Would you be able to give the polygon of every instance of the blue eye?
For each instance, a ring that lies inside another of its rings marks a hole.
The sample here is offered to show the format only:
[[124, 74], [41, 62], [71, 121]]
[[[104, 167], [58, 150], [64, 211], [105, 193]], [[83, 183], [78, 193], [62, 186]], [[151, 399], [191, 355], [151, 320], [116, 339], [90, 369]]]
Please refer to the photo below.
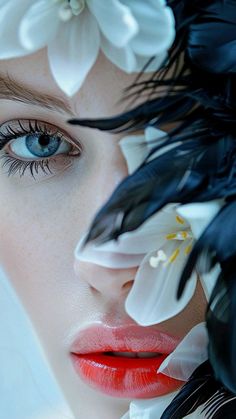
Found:
[[19, 173], [21, 178], [27, 169], [30, 169], [30, 173], [35, 180], [35, 173], [38, 174], [40, 168], [45, 173], [49, 172], [51, 175], [50, 164], [50, 159], [54, 158], [58, 155], [80, 156], [81, 152], [81, 148], [73, 146], [56, 127], [48, 126], [44, 123], [37, 121], [27, 121], [28, 127], [22, 125], [22, 121], [14, 121], [14, 124], [6, 123], [0, 129], [0, 148], [9, 143], [8, 147], [8, 151], [4, 151], [0, 158], [4, 160], [2, 167], [8, 167], [8, 176]]
[[61, 153], [65, 152], [69, 152], [71, 148], [71, 144], [67, 143], [57, 136], [56, 135], [44, 134], [38, 133], [40, 134], [30, 134], [19, 137], [11, 143], [11, 150], [17, 157], [26, 158], [24, 159], [39, 157], [43, 158], [58, 154], [58, 149]]

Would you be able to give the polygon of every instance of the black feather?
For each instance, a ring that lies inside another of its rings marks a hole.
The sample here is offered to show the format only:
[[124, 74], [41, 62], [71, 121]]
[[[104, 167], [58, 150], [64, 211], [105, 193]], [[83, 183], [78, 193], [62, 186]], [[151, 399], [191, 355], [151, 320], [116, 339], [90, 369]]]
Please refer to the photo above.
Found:
[[198, 407], [200, 412], [201, 417], [205, 417], [205, 419], [235, 419], [236, 411], [236, 396], [224, 388], [220, 382], [215, 379], [213, 370], [209, 362], [206, 361], [197, 368], [177, 395], [163, 413], [160, 419], [182, 419], [186, 416], [194, 412]]
[[198, 407], [202, 405], [215, 394], [218, 389], [220, 385], [214, 378], [213, 371], [210, 363], [206, 361], [197, 368], [186, 383], [175, 397], [171, 403], [163, 413], [160, 419], [183, 419], [187, 415], [195, 411]]
[[235, 394], [236, 392], [236, 364], [235, 360], [236, 352], [236, 278], [236, 255], [235, 253], [231, 260], [222, 265], [222, 271], [218, 279], [217, 283], [210, 300], [206, 318], [209, 337], [209, 356], [215, 373], [215, 377], [223, 383], [226, 388], [227, 388]]

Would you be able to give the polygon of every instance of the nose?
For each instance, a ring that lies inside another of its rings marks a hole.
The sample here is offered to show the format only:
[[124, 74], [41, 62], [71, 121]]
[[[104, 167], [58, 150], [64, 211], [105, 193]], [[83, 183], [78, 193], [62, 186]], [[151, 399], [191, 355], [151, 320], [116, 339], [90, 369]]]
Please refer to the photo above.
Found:
[[[86, 189], [86, 195], [87, 209], [83, 232], [87, 231], [96, 213], [109, 198], [121, 181], [128, 175], [128, 171], [126, 161], [117, 143], [111, 142], [110, 134], [107, 138], [107, 143], [104, 134], [100, 144], [106, 145], [106, 150], [100, 146], [100, 152], [103, 150], [110, 157], [106, 161], [106, 165], [94, 162], [93, 170], [90, 174], [90, 183]], [[74, 259], [74, 270], [76, 275], [80, 281], [86, 282], [94, 293], [98, 293], [110, 299], [116, 299], [127, 294], [132, 286], [137, 269], [132, 267], [126, 269], [106, 267], [95, 263], [78, 259]], [[104, 162], [104, 157], [101, 156], [101, 161]], [[93, 187], [91, 189], [91, 183]]]
[[118, 299], [123, 296], [126, 296], [133, 284], [137, 268], [119, 269], [113, 269], [101, 266], [96, 264], [80, 261], [75, 260], [74, 265], [74, 269], [75, 273], [81, 280], [86, 281], [91, 289], [95, 292], [97, 292], [110, 299]]

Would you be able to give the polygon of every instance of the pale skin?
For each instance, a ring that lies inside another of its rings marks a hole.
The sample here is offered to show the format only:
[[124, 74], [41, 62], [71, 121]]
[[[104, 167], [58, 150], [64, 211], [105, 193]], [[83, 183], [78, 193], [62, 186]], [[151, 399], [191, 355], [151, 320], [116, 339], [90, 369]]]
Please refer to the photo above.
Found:
[[[54, 176], [40, 173], [35, 181], [27, 170], [21, 179], [19, 174], [7, 177], [5, 168], [0, 168], [0, 194], [1, 198], [0, 215], [0, 261], [7, 273], [31, 318], [55, 375], [76, 418], [83, 419], [119, 419], [128, 409], [130, 400], [110, 397], [92, 389], [80, 379], [74, 370], [69, 358], [70, 338], [83, 326], [106, 319], [115, 325], [135, 322], [125, 313], [124, 302], [132, 284], [135, 273], [135, 269], [109, 269], [82, 262], [79, 272], [75, 273], [73, 267], [73, 251], [79, 239], [88, 227], [96, 212], [105, 202], [118, 184], [127, 174], [127, 167], [119, 147], [118, 142], [121, 136], [73, 126], [66, 123], [72, 114], [49, 110], [43, 107], [0, 99], [0, 124], [16, 119], [34, 119], [53, 125], [64, 134], [66, 138], [75, 139], [80, 143], [82, 150], [80, 157], [72, 158], [71, 165], [68, 157], [60, 158], [55, 165]], [[123, 105], [116, 105], [123, 88], [131, 83], [135, 76], [126, 74], [116, 68], [101, 55], [81, 89], [70, 99], [59, 88], [53, 79], [49, 69], [45, 49], [36, 54], [12, 60], [0, 61], [0, 74], [8, 74], [21, 84], [66, 101], [70, 106], [75, 116], [90, 117], [108, 116], [121, 111]], [[156, 326], [155, 328], [181, 338], [196, 324], [204, 320], [206, 301], [199, 281], [193, 298], [185, 309], [175, 317]]]

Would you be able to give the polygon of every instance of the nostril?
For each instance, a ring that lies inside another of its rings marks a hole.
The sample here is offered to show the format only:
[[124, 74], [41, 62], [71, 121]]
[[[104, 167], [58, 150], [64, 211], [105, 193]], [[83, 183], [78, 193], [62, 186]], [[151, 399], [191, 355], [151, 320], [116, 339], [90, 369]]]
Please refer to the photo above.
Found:
[[122, 290], [123, 291], [125, 291], [126, 292], [130, 290], [134, 282], [134, 280], [129, 280], [131, 281], [127, 281], [124, 285], [123, 283]]

